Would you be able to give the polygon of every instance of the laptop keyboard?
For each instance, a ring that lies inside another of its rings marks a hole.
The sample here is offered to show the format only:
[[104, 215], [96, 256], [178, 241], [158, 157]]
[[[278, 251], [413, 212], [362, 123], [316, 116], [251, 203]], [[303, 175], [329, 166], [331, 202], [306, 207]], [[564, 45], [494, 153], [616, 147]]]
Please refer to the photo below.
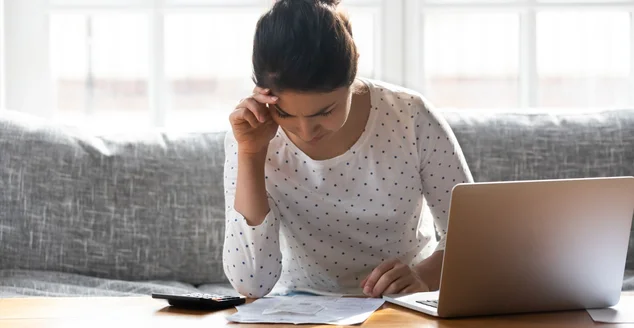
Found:
[[420, 300], [415, 302], [426, 305], [432, 307], [437, 308], [438, 306], [438, 300]]

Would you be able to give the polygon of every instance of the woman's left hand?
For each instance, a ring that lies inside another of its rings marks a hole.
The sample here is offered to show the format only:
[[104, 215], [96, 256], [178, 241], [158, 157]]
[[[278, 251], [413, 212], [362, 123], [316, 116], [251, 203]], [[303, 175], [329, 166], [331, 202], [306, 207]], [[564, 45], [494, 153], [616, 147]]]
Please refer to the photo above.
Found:
[[403, 293], [426, 292], [430, 290], [426, 283], [420, 277], [411, 267], [403, 263], [398, 259], [394, 259], [384, 262], [378, 266], [362, 281], [360, 286], [363, 290], [364, 294], [371, 297], [379, 297], [385, 294], [398, 294]]

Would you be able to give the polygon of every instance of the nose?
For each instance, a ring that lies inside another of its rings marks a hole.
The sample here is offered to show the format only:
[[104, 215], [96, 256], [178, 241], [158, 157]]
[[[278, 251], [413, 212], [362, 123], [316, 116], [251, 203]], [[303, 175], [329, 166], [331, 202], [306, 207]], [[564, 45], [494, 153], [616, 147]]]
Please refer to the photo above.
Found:
[[310, 141], [316, 137], [318, 136], [319, 130], [319, 125], [314, 123], [309, 120], [311, 119], [304, 119], [300, 121], [298, 134], [302, 140], [306, 141]]

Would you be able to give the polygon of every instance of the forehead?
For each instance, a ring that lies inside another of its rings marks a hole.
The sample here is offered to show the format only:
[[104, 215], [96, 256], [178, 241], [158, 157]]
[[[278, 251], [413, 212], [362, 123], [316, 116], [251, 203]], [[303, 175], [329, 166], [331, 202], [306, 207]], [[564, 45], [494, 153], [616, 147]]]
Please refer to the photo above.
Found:
[[340, 88], [330, 92], [321, 93], [313, 92], [308, 92], [286, 91], [274, 94], [279, 97], [277, 104], [278, 106], [287, 113], [293, 115], [306, 115], [311, 114], [335, 103], [341, 103], [345, 102], [348, 96], [348, 88]]

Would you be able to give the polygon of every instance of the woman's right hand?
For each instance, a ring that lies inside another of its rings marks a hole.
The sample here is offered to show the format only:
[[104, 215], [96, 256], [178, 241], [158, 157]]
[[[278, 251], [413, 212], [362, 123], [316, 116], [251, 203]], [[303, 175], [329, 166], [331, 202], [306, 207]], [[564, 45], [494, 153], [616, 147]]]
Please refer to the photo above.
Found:
[[229, 117], [233, 132], [238, 145], [239, 152], [249, 154], [260, 154], [267, 151], [270, 142], [277, 132], [278, 127], [277, 123], [273, 120], [266, 104], [275, 104], [279, 98], [270, 95], [270, 90], [261, 88], [256, 86], [253, 95], [242, 100], [236, 107]]

